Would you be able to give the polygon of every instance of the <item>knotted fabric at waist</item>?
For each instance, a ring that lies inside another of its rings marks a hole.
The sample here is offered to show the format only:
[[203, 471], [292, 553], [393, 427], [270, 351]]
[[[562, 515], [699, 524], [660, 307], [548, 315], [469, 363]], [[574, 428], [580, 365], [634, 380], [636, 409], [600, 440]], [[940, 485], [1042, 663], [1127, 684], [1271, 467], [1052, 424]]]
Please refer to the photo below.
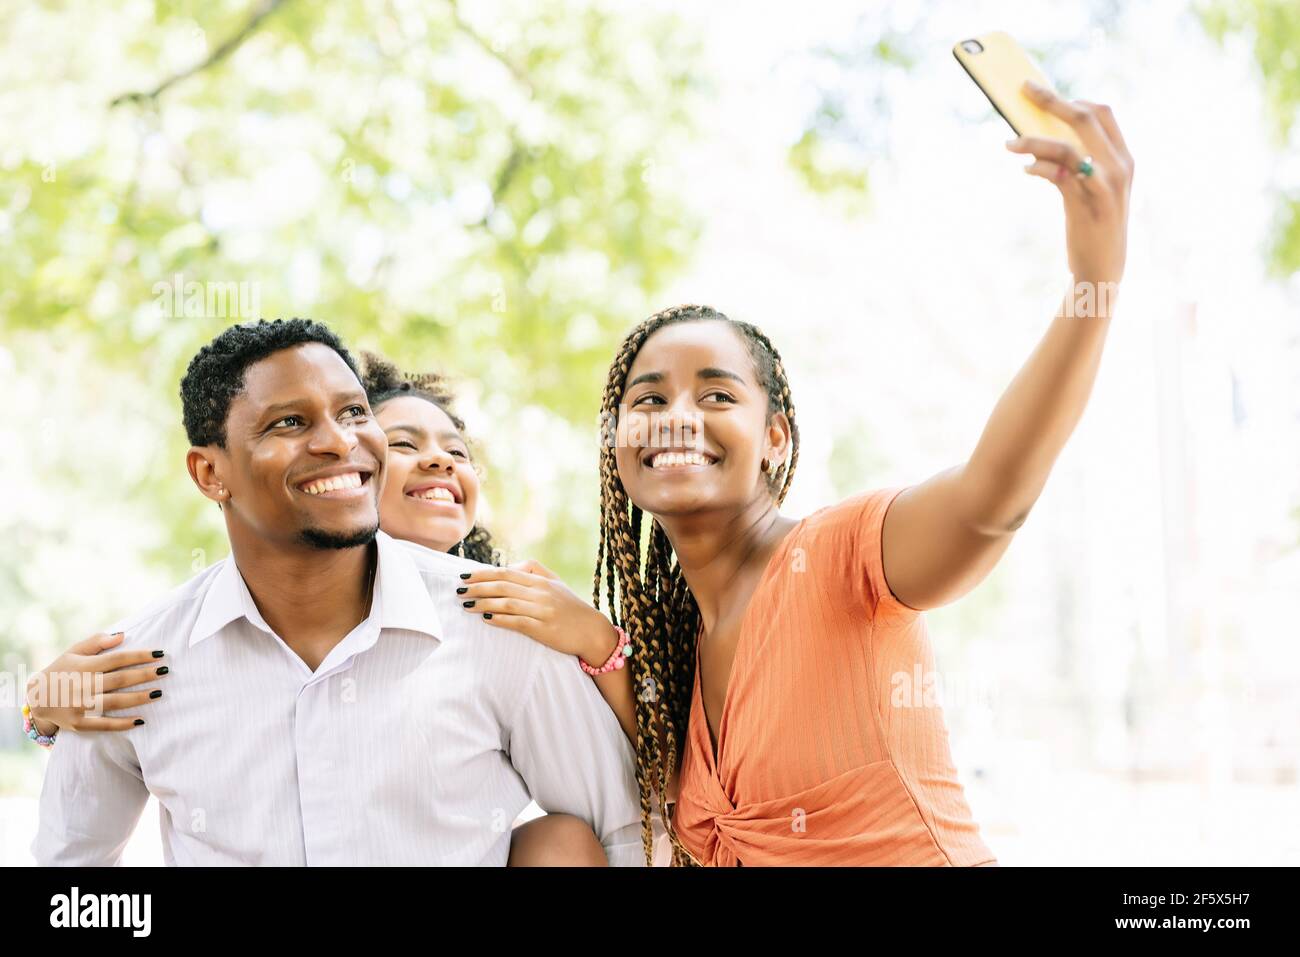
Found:
[[689, 850], [701, 863], [711, 866], [780, 866], [873, 865], [945, 865], [950, 862], [938, 846], [892, 762], [887, 760], [858, 767], [803, 791], [768, 801], [733, 803], [712, 773], [699, 773], [679, 797], [674, 813], [674, 826]]

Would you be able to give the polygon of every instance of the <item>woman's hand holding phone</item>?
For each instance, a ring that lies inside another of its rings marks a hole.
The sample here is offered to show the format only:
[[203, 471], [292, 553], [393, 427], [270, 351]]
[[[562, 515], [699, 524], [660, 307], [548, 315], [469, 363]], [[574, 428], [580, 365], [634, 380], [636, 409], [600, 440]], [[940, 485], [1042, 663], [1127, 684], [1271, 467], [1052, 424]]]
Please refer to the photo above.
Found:
[[[1068, 262], [1075, 282], [1119, 283], [1125, 267], [1130, 188], [1135, 164], [1109, 106], [1079, 100], [1069, 101], [1031, 80], [1025, 83], [1025, 93], [1036, 105], [1069, 124], [1089, 152], [1086, 157], [1064, 140], [1033, 136], [1020, 136], [1006, 143], [1011, 152], [1031, 154], [1035, 159], [1024, 171], [1050, 181], [1058, 188], [1064, 200]], [[1087, 157], [1093, 170], [1090, 176], [1077, 172]]]

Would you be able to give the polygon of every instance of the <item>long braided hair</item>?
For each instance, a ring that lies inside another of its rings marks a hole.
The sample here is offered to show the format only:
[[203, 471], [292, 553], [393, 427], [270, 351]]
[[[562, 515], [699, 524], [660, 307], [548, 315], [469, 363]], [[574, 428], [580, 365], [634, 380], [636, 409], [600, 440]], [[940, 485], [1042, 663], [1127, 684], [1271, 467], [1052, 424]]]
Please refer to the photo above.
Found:
[[[465, 434], [465, 423], [453, 410], [454, 397], [444, 376], [436, 373], [403, 373], [393, 363], [374, 353], [362, 352], [362, 382], [372, 409], [376, 411], [384, 403], [395, 398], [410, 396], [421, 398], [435, 405], [445, 413], [460, 433]], [[464, 538], [450, 549], [450, 553], [486, 564], [500, 566], [503, 559], [488, 530], [475, 523]]]
[[648, 337], [669, 324], [702, 321], [726, 322], [744, 339], [754, 363], [757, 379], [767, 393], [769, 414], [784, 412], [791, 426], [792, 451], [787, 464], [766, 477], [776, 504], [783, 502], [793, 478], [799, 455], [799, 435], [789, 386], [778, 352], [764, 334], [753, 325], [731, 319], [707, 306], [683, 305], [662, 311], [641, 322], [623, 341], [610, 368], [601, 405], [602, 446], [600, 451], [601, 523], [592, 599], [599, 608], [603, 575], [610, 618], [627, 631], [637, 651], [629, 660], [636, 703], [637, 747], [636, 773], [640, 798], [643, 844], [648, 866], [653, 858], [652, 802], [657, 795], [657, 810], [673, 845], [673, 866], [697, 864], [672, 828], [667, 811], [667, 782], [685, 743], [693, 687], [700, 614], [663, 527], [653, 518], [646, 547], [642, 552], [643, 510], [631, 503], [619, 476], [616, 461], [617, 423], [629, 370]]

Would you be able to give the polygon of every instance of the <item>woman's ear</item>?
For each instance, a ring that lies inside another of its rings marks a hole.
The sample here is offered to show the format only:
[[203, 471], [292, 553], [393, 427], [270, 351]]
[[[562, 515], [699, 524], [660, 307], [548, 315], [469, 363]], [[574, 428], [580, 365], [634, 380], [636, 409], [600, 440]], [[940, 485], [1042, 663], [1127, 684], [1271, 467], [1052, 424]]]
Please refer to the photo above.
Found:
[[769, 417], [766, 439], [765, 457], [779, 468], [787, 463], [790, 456], [792, 441], [792, 429], [788, 418], [784, 412], [776, 412]]

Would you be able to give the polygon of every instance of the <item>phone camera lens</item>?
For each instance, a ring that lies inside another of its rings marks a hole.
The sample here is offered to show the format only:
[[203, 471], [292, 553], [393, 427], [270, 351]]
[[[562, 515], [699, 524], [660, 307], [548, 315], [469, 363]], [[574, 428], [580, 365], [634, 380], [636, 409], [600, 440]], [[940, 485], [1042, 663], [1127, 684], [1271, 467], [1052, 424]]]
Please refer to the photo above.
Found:
[[962, 42], [962, 48], [967, 52], [973, 54], [977, 54], [983, 51], [983, 48], [979, 41], [973, 39]]

